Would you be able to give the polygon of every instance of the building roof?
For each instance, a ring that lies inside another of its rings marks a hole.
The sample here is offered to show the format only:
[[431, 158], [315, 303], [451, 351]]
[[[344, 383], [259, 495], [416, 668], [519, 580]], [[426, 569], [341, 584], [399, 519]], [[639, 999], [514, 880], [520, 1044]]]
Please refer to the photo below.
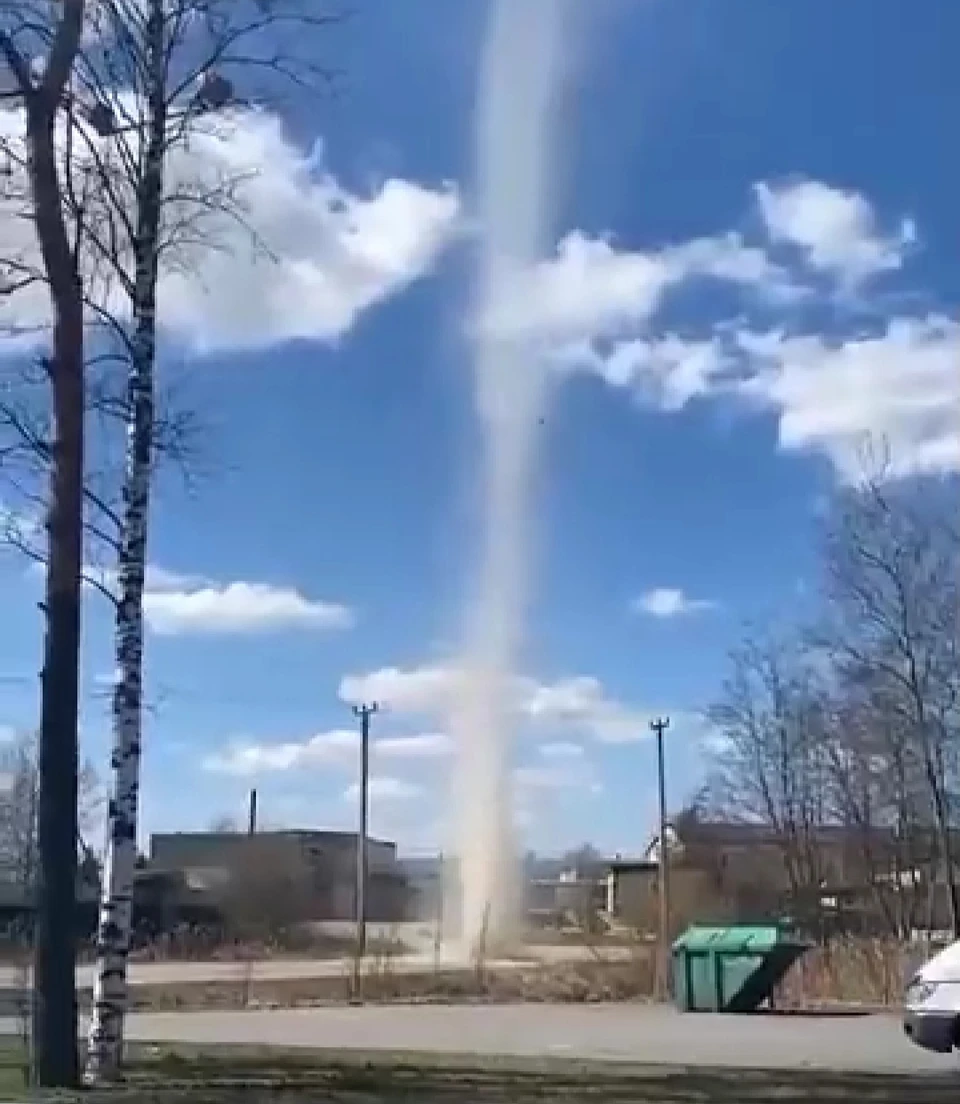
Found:
[[611, 861], [608, 865], [611, 871], [619, 873], [646, 872], [655, 872], [658, 868], [658, 862], [643, 858], [618, 858]]
[[[767, 824], [745, 821], [720, 821], [696, 820], [685, 818], [670, 825], [678, 846], [701, 844], [717, 846], [748, 846], [762, 844], [777, 844], [783, 837]], [[823, 824], [812, 828], [812, 837], [821, 844], [855, 844], [862, 835], [862, 828], [837, 824]], [[893, 839], [892, 829], [876, 826], [870, 830], [870, 834], [875, 840]], [[656, 849], [659, 839], [654, 835], [647, 850]]]

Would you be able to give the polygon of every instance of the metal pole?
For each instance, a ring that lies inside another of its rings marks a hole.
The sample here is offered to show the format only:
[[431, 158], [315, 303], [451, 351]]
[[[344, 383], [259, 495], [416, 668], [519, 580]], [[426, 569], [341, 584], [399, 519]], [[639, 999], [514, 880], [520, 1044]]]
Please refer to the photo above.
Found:
[[664, 732], [669, 726], [669, 718], [663, 717], [651, 721], [650, 726], [656, 736], [659, 820], [659, 846], [658, 850], [659, 870], [659, 949], [661, 994], [666, 994], [668, 988], [670, 952], [669, 848], [667, 838], [667, 810], [664, 742]]
[[437, 909], [435, 943], [435, 957], [439, 959], [443, 941], [444, 913], [444, 897], [446, 890], [444, 871], [444, 855], [442, 850], [439, 855], [438, 872], [438, 882]]
[[357, 854], [355, 904], [356, 936], [356, 955], [358, 967], [366, 952], [366, 934], [367, 918], [366, 895], [368, 876], [368, 830], [369, 808], [369, 755], [370, 717], [379, 710], [376, 702], [353, 707], [353, 713], [361, 719], [360, 803], [360, 821], [357, 842]]
[[[252, 787], [249, 793], [248, 814], [248, 838], [252, 841], [257, 832], [258, 804], [258, 790]], [[252, 984], [253, 961], [249, 958], [244, 964], [242, 999], [244, 1008], [249, 1007], [250, 1003]], [[254, 857], [250, 856], [252, 861], [257, 861]]]
[[256, 834], [257, 830], [258, 800], [258, 793], [256, 787], [250, 790], [249, 799], [248, 835], [252, 837]]

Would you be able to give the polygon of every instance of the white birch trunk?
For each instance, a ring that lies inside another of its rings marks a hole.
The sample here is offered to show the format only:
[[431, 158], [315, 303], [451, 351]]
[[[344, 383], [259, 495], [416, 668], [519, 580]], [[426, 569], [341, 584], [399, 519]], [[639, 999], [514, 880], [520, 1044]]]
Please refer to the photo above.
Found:
[[97, 931], [97, 962], [85, 1079], [91, 1083], [114, 1079], [122, 1066], [125, 1016], [128, 1002], [127, 968], [132, 932], [133, 888], [137, 851], [142, 725], [142, 683], [144, 634], [143, 597], [146, 567], [154, 423], [154, 373], [156, 342], [155, 307], [166, 132], [166, 94], [163, 63], [164, 29], [162, 0], [152, 0], [147, 23], [147, 55], [152, 63], [153, 81], [148, 106], [148, 131], [143, 173], [137, 193], [137, 236], [134, 248], [136, 264], [128, 388], [128, 428], [115, 633], [116, 680], [113, 698], [114, 741], [103, 891]]

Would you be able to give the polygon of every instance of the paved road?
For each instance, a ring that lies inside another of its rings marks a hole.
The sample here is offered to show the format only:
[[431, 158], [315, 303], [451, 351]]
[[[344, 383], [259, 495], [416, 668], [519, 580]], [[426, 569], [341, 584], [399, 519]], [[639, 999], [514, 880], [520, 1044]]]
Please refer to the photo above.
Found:
[[907, 1042], [897, 1018], [890, 1016], [813, 1017], [790, 1015], [683, 1015], [668, 1009], [626, 1004], [585, 1006], [525, 1005], [407, 1006], [370, 1006], [258, 1012], [148, 1014], [133, 1016], [130, 1037], [141, 1041], [207, 1044], [223, 1043], [459, 1054], [466, 1052], [483, 1056], [552, 1057], [707, 1067], [715, 1066], [901, 1073], [955, 1072], [960, 1081], [960, 1064], [954, 1058], [931, 1055]]

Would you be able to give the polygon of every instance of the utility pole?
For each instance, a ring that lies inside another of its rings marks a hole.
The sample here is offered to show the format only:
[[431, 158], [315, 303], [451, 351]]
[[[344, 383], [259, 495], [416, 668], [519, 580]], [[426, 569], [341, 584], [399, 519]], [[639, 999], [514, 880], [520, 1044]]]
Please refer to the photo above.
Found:
[[444, 898], [446, 887], [444, 873], [444, 855], [441, 850], [438, 861], [438, 882], [436, 927], [434, 948], [436, 961], [439, 962], [444, 936]]
[[[252, 787], [249, 793], [248, 814], [248, 837], [252, 842], [257, 833], [258, 825], [258, 790]], [[244, 970], [242, 995], [243, 1007], [249, 1007], [252, 981], [252, 960], [248, 960], [245, 964]], [[255, 857], [251, 856], [251, 861], [256, 861]]]
[[258, 805], [258, 793], [256, 788], [251, 788], [249, 796], [248, 825], [248, 835], [252, 837], [256, 835], [257, 829]]
[[370, 719], [379, 709], [378, 703], [374, 702], [353, 707], [353, 713], [361, 719], [360, 799], [360, 821], [357, 842], [357, 855], [355, 905], [356, 931], [356, 958], [358, 970], [366, 951], [366, 892], [368, 876], [368, 830], [369, 808], [369, 753]]
[[650, 727], [656, 737], [658, 790], [659, 834], [658, 856], [659, 860], [659, 910], [660, 978], [661, 994], [666, 995], [669, 987], [670, 947], [669, 848], [667, 838], [667, 818], [664, 734], [670, 723], [668, 717], [660, 717], [650, 721]]

